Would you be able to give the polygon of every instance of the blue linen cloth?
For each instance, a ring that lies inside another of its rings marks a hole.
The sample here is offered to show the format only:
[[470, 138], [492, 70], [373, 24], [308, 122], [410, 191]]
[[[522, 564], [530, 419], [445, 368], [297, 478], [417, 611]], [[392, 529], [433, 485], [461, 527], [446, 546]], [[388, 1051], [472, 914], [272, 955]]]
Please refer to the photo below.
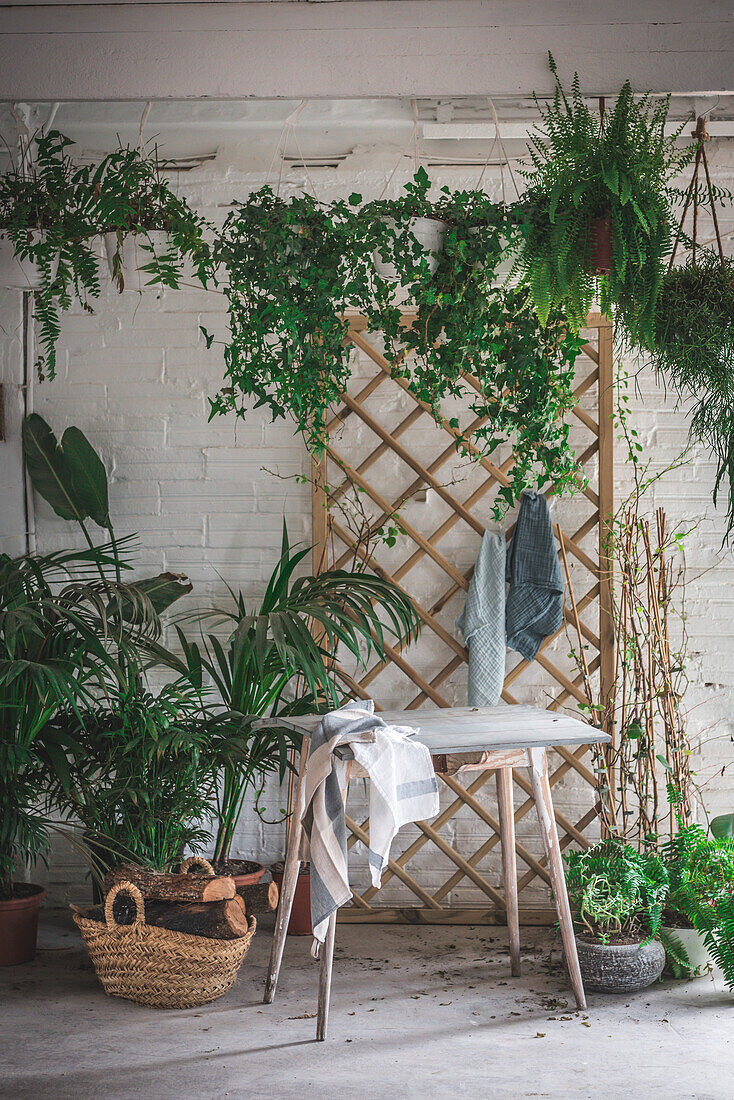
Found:
[[546, 496], [533, 491], [523, 493], [516, 527], [507, 553], [506, 566], [506, 578], [509, 584], [506, 602], [507, 646], [520, 652], [527, 661], [532, 661], [536, 656], [544, 639], [559, 629], [563, 616], [563, 583]]
[[504, 681], [506, 648], [505, 627], [505, 598], [506, 540], [504, 534], [485, 531], [470, 584], [464, 609], [455, 623], [464, 636], [469, 651], [468, 674], [468, 705], [473, 706], [495, 706], [499, 702]]

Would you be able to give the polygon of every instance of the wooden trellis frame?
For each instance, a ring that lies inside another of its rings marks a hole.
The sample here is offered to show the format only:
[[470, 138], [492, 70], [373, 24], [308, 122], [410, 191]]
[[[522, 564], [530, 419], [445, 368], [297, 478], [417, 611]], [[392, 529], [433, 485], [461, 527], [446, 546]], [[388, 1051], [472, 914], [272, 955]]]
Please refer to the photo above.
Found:
[[[322, 462], [314, 464], [313, 501], [314, 572], [329, 564], [343, 565], [354, 552], [361, 555], [370, 569], [395, 581], [411, 598], [426, 631], [442, 642], [448, 658], [432, 676], [397, 646], [387, 646], [387, 662], [375, 664], [356, 679], [343, 670], [339, 672], [358, 697], [380, 697], [379, 675], [397, 668], [412, 689], [411, 695], [390, 702], [412, 710], [426, 704], [452, 706], [443, 689], [448, 679], [468, 658], [461, 640], [437, 618], [450, 600], [468, 586], [471, 570], [460, 570], [441, 552], [440, 543], [458, 523], [480, 536], [486, 526], [474, 509], [481, 502], [486, 509], [487, 494], [505, 482], [512, 455], [497, 465], [483, 457], [477, 458], [484, 480], [464, 499], [441, 483], [437, 472], [456, 455], [456, 431], [447, 421], [434, 427], [438, 453], [429, 462], [416, 456], [401, 439], [418, 420], [430, 421], [430, 410], [411, 394], [404, 380], [391, 379], [388, 362], [366, 337], [364, 317], [349, 317], [349, 339], [377, 370], [355, 395], [344, 393], [344, 404], [329, 424], [330, 444]], [[379, 892], [371, 887], [354, 894], [354, 905], [341, 910], [340, 919], [357, 921], [451, 923], [504, 923], [504, 898], [477, 867], [499, 842], [499, 822], [476, 797], [492, 773], [480, 772], [466, 786], [453, 776], [440, 777], [455, 797], [432, 823], [419, 823], [417, 838], [389, 864], [382, 886], [395, 876], [408, 888], [416, 903], [406, 908], [380, 905]], [[585, 468], [594, 468], [582, 500], [589, 513], [573, 531], [555, 522], [556, 538], [563, 537], [566, 554], [589, 580], [576, 591], [590, 673], [600, 676], [602, 694], [611, 687], [614, 674], [614, 641], [609, 580], [611, 568], [604, 555], [607, 523], [613, 512], [613, 363], [611, 322], [598, 313], [587, 317], [588, 340], [576, 365], [575, 392], [578, 402], [570, 418], [585, 435], [579, 457]], [[355, 486], [384, 519], [394, 507], [370, 478], [370, 471], [386, 456], [414, 474], [409, 490], [432, 489], [451, 513], [427, 535], [401, 518], [401, 524], [412, 550], [398, 566], [385, 567], [375, 549], [368, 556], [333, 510], [334, 502]], [[583, 832], [596, 820], [593, 774], [584, 748], [572, 752], [561, 747], [556, 754], [550, 783], [554, 785], [572, 770], [589, 786], [590, 809], [576, 822], [555, 809], [562, 848], [571, 843], [588, 844]], [[555, 710], [572, 701], [584, 702], [579, 673], [562, 669], [550, 650], [557, 635], [545, 641], [536, 660], [554, 688], [541, 704]], [[489, 832], [487, 839], [468, 855], [461, 852], [440, 832], [463, 806], [478, 816]], [[438, 890], [423, 887], [408, 866], [426, 844], [433, 844], [456, 868]], [[385, 392], [399, 385], [407, 412], [390, 431], [364, 406], [376, 391]], [[444, 580], [430, 601], [415, 596], [411, 583], [416, 565], [430, 559]], [[537, 878], [549, 883], [544, 857], [537, 856], [518, 838], [517, 855], [528, 869], [518, 879], [519, 894]], [[445, 904], [446, 896], [466, 877], [488, 900], [482, 908], [454, 908]], [[507, 703], [522, 702], [523, 682], [532, 666], [520, 659], [507, 673], [502, 696]], [[533, 807], [530, 784], [522, 769], [514, 770], [513, 779], [523, 797], [516, 800], [515, 822], [519, 822]], [[364, 457], [350, 459], [351, 424], [368, 433], [372, 444]], [[552, 923], [552, 908], [520, 908], [521, 923]], [[358, 822], [347, 814], [351, 845], [367, 839], [368, 821]], [[594, 608], [598, 609], [597, 629], [588, 622]], [[572, 608], [566, 607], [566, 622], [574, 622]]]

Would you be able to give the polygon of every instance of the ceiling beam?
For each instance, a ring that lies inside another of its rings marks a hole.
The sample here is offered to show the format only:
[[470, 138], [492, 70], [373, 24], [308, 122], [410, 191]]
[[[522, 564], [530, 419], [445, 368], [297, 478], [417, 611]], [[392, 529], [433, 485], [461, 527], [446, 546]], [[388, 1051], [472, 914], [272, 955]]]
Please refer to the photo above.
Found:
[[552, 89], [546, 54], [550, 48], [564, 77], [578, 69], [586, 95], [613, 95], [628, 76], [635, 89], [703, 95], [731, 93], [734, 88], [734, 20], [727, 0], [604, 0], [335, 0], [331, 3], [283, 2], [0, 4], [0, 99], [37, 101], [121, 99], [391, 97], [548, 94]]

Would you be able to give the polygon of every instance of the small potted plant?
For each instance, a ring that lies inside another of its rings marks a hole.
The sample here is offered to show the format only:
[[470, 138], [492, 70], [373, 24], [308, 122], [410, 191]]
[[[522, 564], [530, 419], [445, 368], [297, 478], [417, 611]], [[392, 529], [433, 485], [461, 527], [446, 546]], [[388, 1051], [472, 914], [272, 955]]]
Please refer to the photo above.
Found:
[[108, 155], [97, 168], [92, 178], [97, 222], [103, 233], [105, 248], [112, 278], [120, 291], [127, 289], [141, 292], [147, 286], [178, 288], [187, 262], [194, 275], [204, 286], [212, 273], [209, 249], [204, 239], [205, 224], [184, 199], [175, 194], [162, 176], [166, 165], [158, 159], [157, 150], [150, 156], [140, 149], [127, 147], [119, 149]]
[[[715, 942], [726, 938], [720, 915], [720, 908], [732, 902], [734, 895], [734, 839], [709, 837], [703, 827], [697, 824], [684, 825], [679, 817], [677, 831], [662, 844], [661, 852], [670, 880], [670, 890], [664, 913], [663, 942], [674, 972], [692, 975], [711, 966], [713, 961], [711, 949]], [[734, 944], [730, 953], [734, 957]]]
[[645, 988], [660, 978], [665, 962], [665, 951], [657, 935], [660, 929], [663, 908], [669, 889], [668, 875], [665, 866], [656, 854], [638, 851], [620, 838], [611, 838], [599, 842], [588, 850], [571, 852], [566, 858], [569, 895], [576, 914], [578, 955], [584, 984], [587, 989], [607, 993], [631, 993]]

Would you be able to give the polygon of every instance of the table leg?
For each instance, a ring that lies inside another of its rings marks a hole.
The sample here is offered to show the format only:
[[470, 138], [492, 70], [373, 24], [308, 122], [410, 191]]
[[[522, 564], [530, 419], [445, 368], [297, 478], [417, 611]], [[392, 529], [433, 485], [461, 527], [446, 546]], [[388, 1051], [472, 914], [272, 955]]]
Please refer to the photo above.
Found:
[[[321, 948], [320, 959], [317, 1019], [317, 1042], [326, 1040], [330, 1000], [330, 992], [337, 921], [337, 910], [331, 914], [324, 943]], [[348, 761], [346, 769], [345, 784], [343, 794], [343, 801], [346, 806], [349, 784], [352, 768], [352, 761]]]
[[309, 739], [304, 737], [300, 753], [299, 772], [293, 811], [291, 818], [281, 891], [278, 908], [264, 995], [264, 1003], [269, 1004], [274, 1000], [283, 954], [289, 921], [292, 908], [300, 865], [299, 855], [302, 835], [301, 812], [301, 792], [309, 746]]
[[585, 1010], [586, 1003], [576, 945], [571, 912], [567, 891], [560, 846], [553, 809], [546, 751], [542, 748], [528, 750], [534, 799], [539, 819], [542, 837], [548, 864], [555, 904], [559, 920], [564, 949], [572, 986], [578, 1009]]
[[511, 968], [512, 976], [521, 975], [518, 897], [517, 890], [517, 862], [516, 858], [512, 779], [512, 768], [497, 768], [496, 776], [499, 816], [501, 832], [502, 859]]

